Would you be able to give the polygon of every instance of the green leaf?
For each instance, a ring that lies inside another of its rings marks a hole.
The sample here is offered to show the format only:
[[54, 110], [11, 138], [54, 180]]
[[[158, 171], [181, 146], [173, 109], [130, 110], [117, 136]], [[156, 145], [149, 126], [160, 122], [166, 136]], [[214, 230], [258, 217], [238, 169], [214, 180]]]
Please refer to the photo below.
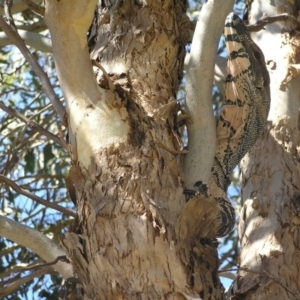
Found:
[[35, 151], [31, 150], [28, 152], [27, 153], [24, 158], [25, 160], [25, 171], [31, 173], [35, 172], [34, 171], [35, 163], [35, 157], [34, 152]]
[[49, 161], [53, 159], [55, 156], [53, 155], [52, 148], [52, 143], [51, 145], [50, 143], [46, 145], [43, 150], [44, 158], [44, 169], [47, 169], [47, 165]]

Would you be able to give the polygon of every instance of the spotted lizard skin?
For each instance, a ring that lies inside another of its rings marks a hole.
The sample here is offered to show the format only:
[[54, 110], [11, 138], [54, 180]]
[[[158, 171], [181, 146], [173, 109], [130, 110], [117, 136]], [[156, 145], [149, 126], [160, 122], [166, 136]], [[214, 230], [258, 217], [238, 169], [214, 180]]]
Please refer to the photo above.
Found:
[[263, 54], [259, 47], [253, 42], [245, 25], [241, 19], [236, 15], [232, 13], [227, 16], [225, 24], [224, 32], [228, 56], [227, 69], [227, 76], [225, 84], [225, 93], [223, 103], [223, 108], [217, 126], [217, 145], [210, 179], [207, 187], [211, 194], [217, 201], [220, 211], [220, 216], [222, 225], [218, 232], [218, 236], [225, 236], [233, 229], [235, 222], [235, 213], [230, 201], [226, 195], [227, 190], [230, 183], [229, 176], [235, 167], [254, 144], [266, 123], [270, 105], [270, 92], [269, 85], [270, 81]]

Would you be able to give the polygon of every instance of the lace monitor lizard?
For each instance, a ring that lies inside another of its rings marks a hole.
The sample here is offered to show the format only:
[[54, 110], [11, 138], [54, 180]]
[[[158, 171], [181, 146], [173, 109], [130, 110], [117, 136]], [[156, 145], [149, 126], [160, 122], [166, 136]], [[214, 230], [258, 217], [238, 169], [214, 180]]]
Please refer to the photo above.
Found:
[[227, 16], [225, 24], [224, 32], [228, 56], [227, 69], [227, 77], [225, 83], [225, 93], [223, 102], [223, 106], [217, 126], [217, 143], [215, 156], [210, 178], [207, 186], [198, 181], [195, 185], [199, 190], [194, 194], [206, 193], [215, 198], [219, 208], [219, 216], [221, 219], [221, 226], [218, 231], [217, 236], [224, 236], [230, 232], [233, 228], [235, 223], [235, 213], [230, 201], [226, 194], [230, 181], [229, 177], [235, 167], [254, 144], [266, 123], [270, 105], [269, 75], [266, 67], [263, 53], [257, 45], [253, 42], [247, 29], [243, 21], [236, 14], [232, 13]]

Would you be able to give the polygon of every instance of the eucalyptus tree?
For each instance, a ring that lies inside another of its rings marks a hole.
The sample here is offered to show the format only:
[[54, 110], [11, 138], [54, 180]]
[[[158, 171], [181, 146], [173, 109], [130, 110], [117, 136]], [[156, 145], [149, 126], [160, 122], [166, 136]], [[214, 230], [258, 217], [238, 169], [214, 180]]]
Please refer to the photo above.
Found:
[[[0, 234], [13, 242], [2, 239], [1, 248], [4, 285], [0, 291], [0, 296], [25, 296], [27, 287], [39, 292], [39, 297], [81, 299], [222, 299], [226, 297], [218, 275], [219, 262], [215, 238], [221, 225], [217, 204], [206, 199], [196, 202], [196, 211], [187, 210], [185, 189], [193, 189], [196, 181], [208, 182], [215, 153], [216, 141], [215, 117], [211, 98], [213, 81], [224, 83], [226, 60], [216, 55], [225, 18], [232, 9], [233, 1], [205, 1], [196, 24], [187, 17], [187, 4], [185, 0], [147, 1], [46, 0], [43, 6], [40, 1], [14, 1], [4, 0], [1, 20], [0, 45], [15, 44], [22, 54], [10, 47], [2, 48], [1, 95], [1, 148], [1, 200]], [[278, 1], [274, 4], [256, 0], [247, 2], [248, 12], [245, 17], [255, 41], [263, 50], [270, 75], [272, 99], [268, 125], [253, 148], [241, 162], [242, 208], [239, 220], [239, 237], [241, 244], [240, 268], [235, 279], [231, 292], [242, 299], [298, 299], [299, 213], [299, 138], [298, 117], [299, 113], [298, 54], [298, 1]], [[182, 108], [176, 98], [182, 82], [186, 47], [191, 41], [192, 32], [193, 38], [185, 69], [186, 109]], [[188, 128], [188, 149], [182, 139], [186, 136], [181, 124]], [[58, 292], [59, 273], [64, 279], [64, 287]], [[36, 277], [43, 278], [32, 285], [31, 280]], [[56, 287], [50, 286], [49, 279], [49, 273]]]

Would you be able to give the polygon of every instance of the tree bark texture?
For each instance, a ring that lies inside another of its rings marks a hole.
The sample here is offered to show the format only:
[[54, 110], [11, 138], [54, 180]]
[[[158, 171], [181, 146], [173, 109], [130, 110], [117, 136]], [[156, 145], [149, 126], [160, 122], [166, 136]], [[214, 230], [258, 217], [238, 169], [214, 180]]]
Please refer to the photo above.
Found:
[[[239, 236], [241, 245], [240, 268], [234, 287], [234, 299], [300, 299], [300, 201], [300, 189], [299, 104], [299, 76], [293, 72], [293, 64], [299, 63], [299, 33], [293, 22], [278, 22], [266, 26], [266, 30], [262, 31], [255, 35], [255, 40], [264, 52], [269, 69], [271, 80], [271, 105], [268, 125], [248, 155], [245, 156], [241, 163], [242, 201], [243, 206], [240, 214], [239, 229]], [[298, 14], [298, 9], [295, 1], [276, 1], [276, 6], [264, 1], [253, 1], [251, 8], [252, 24], [264, 15], [272, 16], [282, 13], [287, 13], [292, 16]]]
[[290, 117], [284, 116], [275, 124], [270, 123], [252, 150], [243, 160], [241, 164], [242, 190], [243, 207], [240, 215], [239, 232], [241, 247], [241, 261], [239, 274], [236, 284], [235, 295], [244, 295], [243, 299], [300, 299], [300, 276], [299, 272], [300, 268], [300, 171], [299, 130], [290, 130], [291, 122]]
[[[189, 38], [189, 23], [186, 14], [186, 1], [168, 1], [99, 1], [95, 21], [90, 31], [89, 40], [90, 51], [98, 83], [102, 89], [114, 92], [117, 96], [119, 107], [126, 111], [130, 129], [125, 141], [94, 149], [88, 165], [83, 166], [77, 161], [78, 147], [92, 147], [71, 135], [71, 151], [73, 155], [73, 165], [70, 171], [70, 176], [76, 188], [78, 216], [76, 232], [66, 234], [63, 243], [74, 267], [75, 275], [82, 283], [84, 299], [222, 299], [222, 287], [217, 275], [218, 262], [216, 246], [208, 240], [202, 238], [191, 248], [186, 261], [180, 260], [176, 252], [177, 237], [175, 231], [175, 224], [186, 202], [183, 192], [182, 159], [182, 144], [177, 131], [176, 117], [178, 109], [175, 97], [182, 75], [185, 46]], [[80, 113], [89, 114], [88, 107]], [[109, 107], [106, 114], [110, 114]]]

